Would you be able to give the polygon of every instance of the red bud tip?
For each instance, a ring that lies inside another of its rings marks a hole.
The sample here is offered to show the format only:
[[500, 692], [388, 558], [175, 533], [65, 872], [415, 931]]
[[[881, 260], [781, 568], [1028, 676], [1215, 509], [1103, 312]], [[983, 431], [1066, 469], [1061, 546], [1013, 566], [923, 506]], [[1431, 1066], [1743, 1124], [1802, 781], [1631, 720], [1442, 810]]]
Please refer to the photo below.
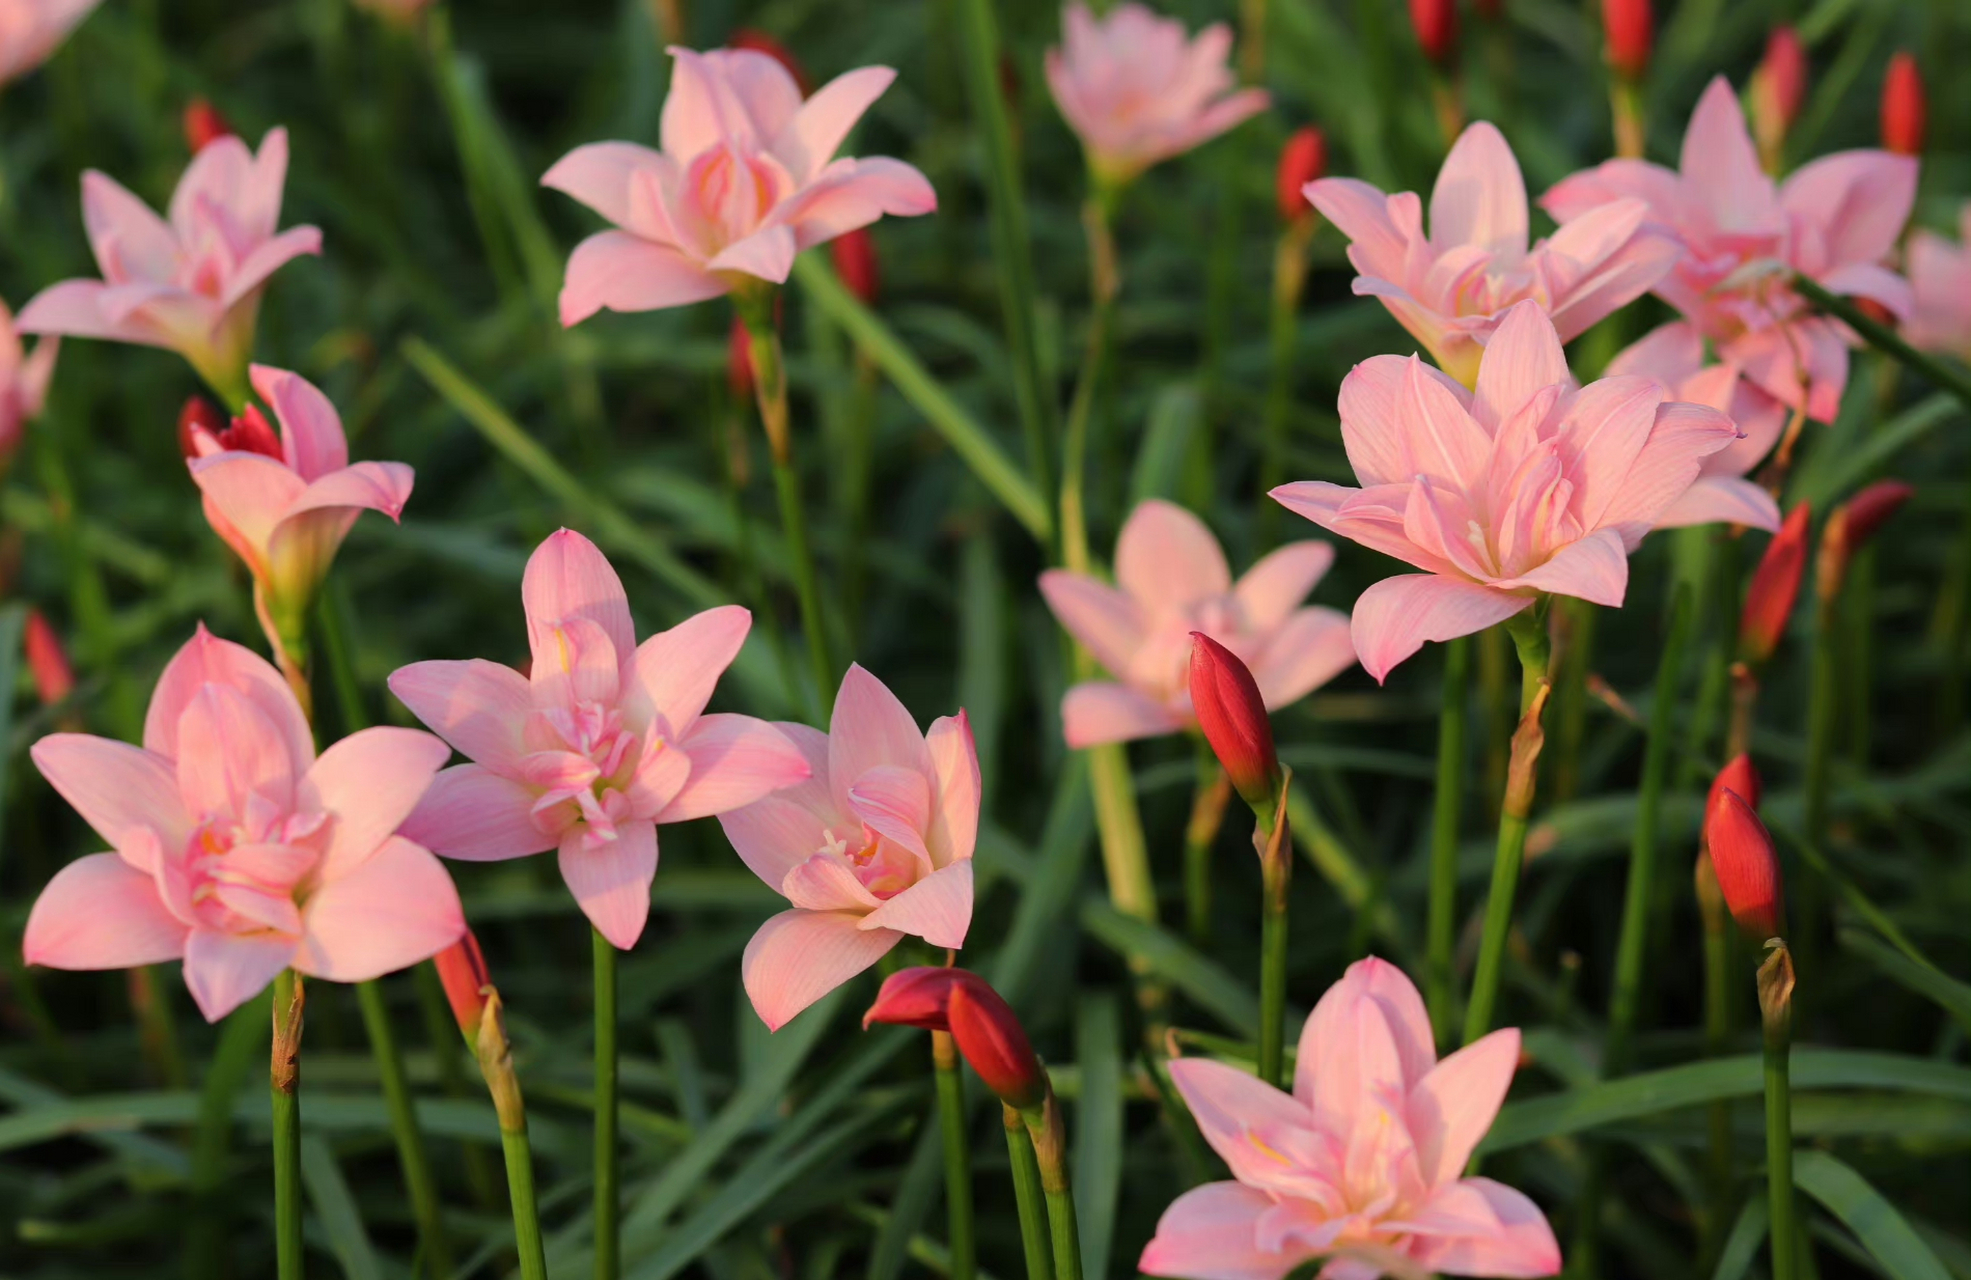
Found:
[[1788, 131], [1797, 117], [1804, 99], [1808, 70], [1806, 52], [1794, 27], [1781, 25], [1770, 33], [1763, 59], [1753, 73], [1750, 86], [1752, 124], [1762, 155], [1773, 168]]
[[876, 1001], [863, 1016], [864, 1029], [876, 1022], [940, 1031], [949, 1031], [945, 1008], [956, 975], [964, 971], [953, 968], [934, 966], [917, 966], [900, 970], [886, 978], [880, 988]]
[[880, 270], [868, 228], [858, 228], [842, 234], [830, 243], [831, 254], [836, 272], [846, 287], [865, 304], [874, 304], [880, 288]]
[[1865, 543], [1874, 533], [1915, 492], [1912, 485], [1900, 481], [1886, 480], [1871, 484], [1860, 491], [1839, 509], [1843, 519], [1846, 549], [1851, 552]]
[[468, 1042], [476, 1042], [481, 1019], [487, 1003], [487, 991], [492, 985], [489, 973], [475, 936], [469, 929], [459, 941], [434, 956], [434, 963], [458, 1025]]
[[1426, 57], [1441, 68], [1449, 65], [1457, 50], [1457, 0], [1409, 0], [1409, 11], [1419, 43]]
[[177, 435], [182, 455], [189, 460], [224, 451], [217, 438], [226, 428], [226, 419], [218, 409], [202, 396], [194, 395], [186, 400], [178, 416]]
[[72, 693], [75, 683], [73, 671], [58, 636], [39, 609], [29, 611], [25, 624], [24, 645], [26, 657], [39, 698], [44, 706], [55, 706], [65, 701]]
[[1741, 753], [1726, 764], [1714, 780], [1707, 797], [1706, 812], [1715, 805], [1724, 792], [1729, 791], [1743, 798], [1755, 810], [1760, 803], [1762, 796], [1762, 782], [1748, 754]]
[[949, 1032], [958, 1050], [990, 1089], [1008, 1105], [1025, 1112], [1040, 1104], [1048, 1092], [1045, 1073], [1013, 1011], [986, 980], [967, 970], [922, 965], [902, 970], [885, 980], [875, 1003], [864, 1016], [865, 1029], [872, 1021]]
[[1326, 152], [1324, 135], [1318, 128], [1307, 126], [1295, 131], [1282, 149], [1276, 175], [1276, 198], [1281, 219], [1290, 225], [1313, 216], [1313, 208], [1303, 192], [1306, 185], [1322, 177], [1326, 168]]
[[234, 131], [227, 120], [204, 97], [196, 97], [187, 104], [182, 114], [182, 125], [187, 146], [192, 153], [196, 154], [209, 144], [220, 138], [233, 135]]
[[1646, 72], [1652, 48], [1653, 18], [1650, 0], [1602, 0], [1602, 14], [1608, 62], [1618, 75], [1627, 80], [1639, 80]]
[[1266, 707], [1250, 670], [1234, 653], [1207, 635], [1194, 630], [1188, 685], [1199, 726], [1237, 792], [1256, 810], [1270, 812], [1276, 802], [1281, 773]]
[[1927, 111], [1923, 81], [1913, 55], [1906, 51], [1899, 51], [1890, 59], [1884, 84], [1881, 108], [1881, 127], [1884, 147], [1891, 152], [1911, 156], [1922, 153], [1927, 119]]
[[734, 314], [729, 332], [727, 374], [728, 385], [735, 400], [743, 402], [751, 399], [755, 389], [754, 375], [750, 351], [750, 335], [742, 319]]
[[1718, 791], [1706, 812], [1704, 836], [1721, 892], [1734, 918], [1747, 933], [1762, 940], [1782, 934], [1782, 889], [1776, 852], [1770, 833], [1744, 798], [1729, 789]]
[[1739, 646], [1741, 656], [1748, 664], [1762, 664], [1771, 657], [1783, 636], [1797, 597], [1806, 561], [1806, 549], [1811, 513], [1807, 503], [1796, 505], [1766, 549], [1748, 587], [1740, 624]]
[[794, 79], [804, 97], [812, 91], [812, 86], [804, 70], [788, 49], [775, 38], [754, 28], [741, 28], [732, 35], [728, 48], [748, 50], [767, 55], [782, 65]]

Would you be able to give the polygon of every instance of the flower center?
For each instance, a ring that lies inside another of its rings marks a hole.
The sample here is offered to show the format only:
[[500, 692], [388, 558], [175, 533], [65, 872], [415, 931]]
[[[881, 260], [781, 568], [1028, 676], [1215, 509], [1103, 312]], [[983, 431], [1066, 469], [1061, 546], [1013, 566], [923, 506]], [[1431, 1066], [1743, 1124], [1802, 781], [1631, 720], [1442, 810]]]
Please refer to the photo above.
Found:
[[872, 895], [879, 899], [887, 899], [911, 887], [916, 881], [922, 869], [915, 855], [863, 824], [860, 829], [839, 837], [833, 828], [824, 830], [824, 846], [817, 852], [841, 862]]

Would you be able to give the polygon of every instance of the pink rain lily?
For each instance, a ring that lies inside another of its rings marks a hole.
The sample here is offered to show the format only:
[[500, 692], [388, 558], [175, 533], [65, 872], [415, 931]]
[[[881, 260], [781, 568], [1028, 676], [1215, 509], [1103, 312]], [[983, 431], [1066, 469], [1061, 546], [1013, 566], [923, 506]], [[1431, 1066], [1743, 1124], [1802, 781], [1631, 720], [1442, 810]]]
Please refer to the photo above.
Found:
[[1482, 349], [1513, 304], [1531, 298], [1547, 310], [1564, 343], [1647, 291], [1670, 270], [1681, 253], [1676, 241], [1645, 226], [1648, 208], [1641, 200], [1613, 201], [1528, 247], [1529, 219], [1524, 180], [1511, 148], [1493, 124], [1480, 121], [1466, 128], [1446, 158], [1432, 192], [1427, 235], [1417, 194], [1408, 191], [1389, 196], [1357, 179], [1327, 177], [1304, 187], [1306, 198], [1350, 239], [1349, 259], [1359, 273], [1353, 284], [1355, 294], [1379, 297], [1393, 316], [1429, 351], [1440, 368], [1468, 387], [1475, 379]]
[[1225, 23], [1213, 24], [1190, 39], [1181, 21], [1160, 17], [1140, 3], [1124, 2], [1098, 18], [1079, 0], [1064, 10], [1063, 45], [1046, 51], [1045, 74], [1056, 105], [1083, 143], [1091, 170], [1101, 183], [1120, 186], [1153, 165], [1197, 147], [1267, 108], [1270, 96], [1261, 89], [1234, 89], [1235, 78], [1226, 61], [1234, 38]]
[[798, 723], [778, 726], [806, 758], [808, 780], [720, 818], [728, 839], [749, 868], [793, 905], [761, 926], [743, 953], [743, 981], [756, 1012], [775, 1031], [819, 998], [872, 965], [906, 936], [918, 936], [934, 947], [956, 949], [964, 944], [973, 908], [972, 861], [981, 799], [980, 769], [966, 714], [937, 719], [925, 734], [892, 691], [860, 666], [851, 666], [838, 691], [827, 735]]
[[1179, 732], [1197, 726], [1187, 682], [1195, 631], [1201, 631], [1234, 652], [1251, 669], [1269, 711], [1290, 705], [1350, 666], [1356, 658], [1346, 615], [1325, 607], [1302, 607], [1302, 602], [1333, 563], [1333, 545], [1315, 540], [1293, 543], [1269, 553], [1234, 584], [1221, 546], [1198, 516], [1167, 501], [1147, 500], [1134, 509], [1117, 539], [1114, 587], [1085, 574], [1053, 569], [1041, 574], [1040, 589], [1060, 622], [1116, 680], [1083, 682], [1068, 690], [1061, 709], [1065, 741], [1077, 748]]
[[1377, 356], [1355, 367], [1341, 385], [1339, 410], [1345, 447], [1362, 488], [1319, 482], [1294, 482], [1271, 491], [1273, 498], [1319, 525], [1426, 571], [1382, 580], [1363, 593], [1352, 612], [1352, 635], [1363, 666], [1379, 681], [1427, 640], [1442, 641], [1481, 630], [1530, 608], [1545, 592], [1571, 595], [1610, 607], [1622, 604], [1628, 577], [1627, 555], [1699, 475], [1703, 460], [1740, 438], [1730, 419], [1716, 409], [1670, 400], [1653, 377], [1610, 377], [1574, 390], [1554, 326], [1536, 302], [1513, 306], [1487, 346], [1471, 393], [1415, 357]]
[[342, 983], [368, 980], [428, 958], [457, 940], [465, 926], [459, 899], [446, 870], [428, 850], [395, 833], [447, 757], [446, 744], [423, 732], [386, 726], [359, 731], [317, 755], [308, 721], [279, 672], [248, 649], [213, 637], [202, 626], [166, 667], [152, 696], [140, 747], [81, 734], [56, 734], [39, 740], [30, 753], [41, 773], [116, 852], [85, 856], [61, 869], [33, 905], [22, 946], [27, 962], [65, 969], [119, 969], [182, 958], [185, 981], [205, 1018], [214, 1022], [264, 988], [283, 968]]
[[70, 34], [99, 4], [101, 0], [0, 0], [0, 85], [13, 80], [32, 70], [48, 59]]
[[750, 613], [734, 605], [710, 609], [637, 644], [625, 591], [613, 568], [590, 540], [565, 528], [546, 539], [529, 560], [521, 587], [532, 656], [530, 676], [485, 660], [419, 662], [395, 671], [388, 685], [411, 712], [473, 762], [444, 769], [403, 830], [447, 858], [476, 861], [506, 860], [558, 848], [561, 875], [595, 928], [618, 949], [633, 946], [646, 924], [658, 854], [656, 825], [723, 813], [808, 777], [805, 757], [779, 728], [749, 716], [702, 713], [719, 676], [735, 658], [750, 627]]
[[1205, 1137], [1237, 1179], [1194, 1188], [1169, 1205], [1137, 1266], [1144, 1274], [1198, 1280], [1279, 1280], [1310, 1260], [1328, 1258], [1320, 1280], [1370, 1280], [1389, 1273], [1542, 1278], [1560, 1271], [1561, 1253], [1544, 1213], [1522, 1193], [1486, 1177], [1461, 1177], [1470, 1155], [1496, 1118], [1518, 1063], [1519, 1030], [1500, 1029], [1438, 1062], [1424, 1005], [1413, 983], [1395, 966], [1371, 957], [1357, 962], [1322, 997], [1303, 1028], [1291, 1095], [1229, 1065], [1197, 1057], [1173, 1060], [1170, 1073]]
[[41, 292], [21, 311], [22, 331], [107, 339], [168, 348], [187, 358], [203, 379], [236, 407], [245, 403], [245, 377], [262, 290], [272, 273], [297, 256], [320, 253], [320, 231], [308, 225], [277, 232], [288, 156], [286, 131], [276, 127], [267, 134], [256, 157], [235, 135], [218, 138], [200, 150], [182, 176], [172, 198], [167, 222], [112, 178], [91, 169], [82, 176], [83, 210], [88, 236], [103, 279], [62, 281]]
[[1872, 299], [1900, 317], [1911, 311], [1910, 285], [1882, 264], [1894, 248], [1914, 203], [1918, 161], [1879, 150], [1848, 150], [1811, 161], [1778, 185], [1763, 171], [1738, 100], [1722, 76], [1704, 92], [1684, 136], [1680, 173], [1635, 159], [1615, 159], [1562, 180], [1540, 203], [1567, 227], [1617, 201], [1644, 200], [1651, 225], [1677, 238], [1684, 250], [1678, 266], [1653, 287], [1727, 363], [1737, 365], [1743, 377], [1782, 404], [1823, 422], [1833, 420], [1846, 385], [1850, 335], [1836, 321], [1808, 314], [1786, 282], [1793, 271], [1806, 275], [1833, 292]]
[[9, 310], [0, 303], [0, 461], [10, 457], [18, 446], [25, 424], [39, 416], [44, 405], [59, 348], [59, 338], [41, 338], [31, 354], [26, 353]]
[[582, 145], [557, 162], [541, 180], [592, 208], [617, 226], [587, 238], [572, 253], [559, 303], [562, 322], [571, 326], [600, 310], [639, 311], [682, 305], [786, 280], [796, 253], [888, 215], [916, 216], [936, 210], [936, 195], [920, 171], [896, 159], [834, 157], [850, 130], [896, 77], [889, 67], [866, 67], [844, 73], [805, 100], [792, 75], [772, 56], [748, 49], [692, 50], [673, 47], [674, 77], [661, 117], [661, 152], [623, 141]]
[[1913, 309], [1903, 335], [1918, 348], [1950, 353], [1971, 362], [1971, 201], [1959, 209], [1959, 241], [1955, 244], [1931, 231], [1919, 230], [1909, 238], [1906, 263], [1914, 294]]
[[346, 440], [338, 414], [323, 393], [295, 373], [255, 364], [250, 371], [252, 386], [280, 424], [278, 438], [257, 407], [249, 406], [232, 428], [216, 432], [203, 425], [188, 426], [184, 441], [190, 473], [202, 492], [205, 513], [213, 528], [245, 562], [254, 579], [257, 606], [270, 637], [284, 645], [305, 626], [307, 609], [347, 533], [362, 510], [377, 510], [396, 521], [411, 494], [413, 469], [401, 462], [348, 462]]

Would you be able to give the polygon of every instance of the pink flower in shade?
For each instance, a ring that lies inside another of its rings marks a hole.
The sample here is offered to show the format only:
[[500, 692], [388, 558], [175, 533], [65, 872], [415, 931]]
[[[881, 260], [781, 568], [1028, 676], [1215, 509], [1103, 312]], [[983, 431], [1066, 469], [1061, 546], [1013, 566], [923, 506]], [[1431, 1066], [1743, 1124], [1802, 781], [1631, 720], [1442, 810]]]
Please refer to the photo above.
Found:
[[1090, 167], [1101, 182], [1120, 186], [1155, 164], [1195, 148], [1265, 109], [1271, 99], [1263, 89], [1234, 89], [1235, 79], [1226, 61], [1234, 38], [1225, 23], [1213, 24], [1191, 39], [1180, 21], [1161, 17], [1140, 3], [1122, 3], [1099, 18], [1078, 0], [1063, 11], [1063, 45], [1046, 51], [1045, 72], [1055, 103], [1084, 145]]
[[1508, 143], [1492, 124], [1480, 121], [1467, 127], [1447, 156], [1432, 192], [1426, 235], [1419, 196], [1409, 191], [1390, 196], [1357, 179], [1326, 178], [1305, 187], [1306, 198], [1350, 239], [1349, 259], [1359, 273], [1353, 285], [1355, 294], [1379, 297], [1393, 316], [1425, 347], [1443, 370], [1469, 387], [1475, 378], [1482, 349], [1512, 305], [1531, 298], [1547, 310], [1563, 341], [1570, 341], [1598, 321], [1643, 294], [1670, 270], [1680, 253], [1675, 241], [1646, 227], [1647, 206], [1638, 199], [1611, 203], [1530, 247], [1528, 207], [1522, 173]]
[[1665, 324], [1618, 354], [1605, 369], [1608, 376], [1643, 376], [1656, 379], [1673, 400], [1708, 406], [1729, 416], [1741, 432], [1740, 439], [1703, 459], [1697, 479], [1657, 517], [1655, 528], [1663, 528], [1722, 522], [1776, 531], [1782, 519], [1776, 502], [1764, 488], [1745, 477], [1765, 459], [1781, 436], [1789, 412], [1783, 405], [1740, 377], [1736, 365], [1706, 362], [1702, 342], [1690, 325]]
[[779, 725], [807, 761], [808, 780], [720, 817], [728, 839], [749, 868], [793, 905], [761, 926], [743, 953], [743, 983], [761, 1019], [775, 1031], [816, 1000], [873, 964], [906, 936], [919, 936], [934, 947], [957, 949], [964, 944], [973, 909], [972, 859], [981, 800], [980, 769], [966, 714], [937, 719], [925, 734], [895, 695], [868, 671], [852, 664], [837, 693], [828, 734], [797, 724]]
[[65, 41], [74, 28], [96, 8], [100, 0], [0, 0], [0, 85], [13, 80], [40, 66]]
[[20, 314], [22, 331], [107, 339], [169, 348], [184, 356], [210, 385], [236, 404], [245, 402], [245, 376], [262, 290], [271, 274], [296, 256], [320, 253], [320, 231], [308, 225], [277, 232], [288, 156], [286, 131], [276, 127], [267, 134], [256, 157], [238, 137], [218, 138], [200, 150], [182, 176], [172, 198], [167, 222], [112, 178], [91, 169], [82, 176], [83, 210], [88, 236], [103, 279], [63, 281], [40, 292]]
[[1068, 690], [1061, 709], [1066, 743], [1077, 748], [1178, 732], [1197, 725], [1188, 686], [1194, 632], [1203, 632], [1238, 656], [1251, 670], [1269, 711], [1290, 705], [1347, 668], [1356, 659], [1346, 616], [1333, 609], [1300, 605], [1334, 561], [1333, 545], [1317, 541], [1295, 542], [1269, 553], [1234, 584], [1222, 549], [1202, 520], [1183, 508], [1154, 498], [1138, 505], [1124, 525], [1115, 550], [1116, 587], [1084, 574], [1052, 569], [1040, 575], [1040, 589], [1059, 621], [1116, 680], [1084, 682]]
[[1352, 613], [1352, 633], [1362, 664], [1378, 681], [1425, 642], [1470, 634], [1528, 609], [1545, 592], [1571, 595], [1611, 607], [1622, 604], [1628, 578], [1627, 555], [1697, 478], [1704, 460], [1740, 438], [1730, 419], [1716, 409], [1670, 400], [1653, 377], [1610, 377], [1574, 390], [1555, 329], [1537, 302], [1512, 307], [1486, 349], [1472, 393], [1416, 359], [1379, 355], [1355, 367], [1342, 383], [1339, 406], [1344, 445], [1362, 488], [1301, 481], [1271, 491], [1282, 504], [1325, 528], [1426, 571], [1382, 580], [1363, 592]]
[[1786, 283], [1790, 271], [1806, 275], [1833, 292], [1873, 299], [1900, 317], [1911, 311], [1910, 285], [1882, 264], [1894, 248], [1913, 206], [1918, 168], [1916, 160], [1876, 150], [1853, 150], [1822, 157], [1802, 167], [1777, 186], [1763, 170], [1739, 103], [1726, 79], [1713, 79], [1691, 118], [1683, 143], [1680, 173], [1641, 160], [1617, 159], [1568, 177], [1542, 197], [1541, 204], [1568, 228], [1615, 202], [1645, 201], [1651, 225], [1677, 238], [1684, 250], [1679, 264], [1653, 287], [1726, 362], [1769, 396], [1820, 421], [1833, 420], [1847, 379], [1849, 334], [1833, 320], [1808, 314]]
[[254, 578], [257, 604], [271, 635], [284, 637], [305, 624], [305, 614], [340, 545], [362, 510], [377, 510], [396, 521], [411, 493], [413, 469], [403, 462], [348, 462], [347, 444], [338, 414], [323, 393], [297, 374], [257, 364], [250, 369], [252, 385], [279, 423], [278, 438], [257, 407], [249, 406], [232, 428], [216, 431], [195, 419], [181, 429], [191, 475], [201, 490], [206, 515], [214, 530], [240, 555]]
[[1310, 1260], [1327, 1257], [1321, 1280], [1371, 1280], [1383, 1274], [1437, 1273], [1489, 1277], [1545, 1277], [1560, 1271], [1561, 1254], [1545, 1215], [1526, 1195], [1488, 1178], [1461, 1176], [1474, 1149], [1494, 1121], [1518, 1064], [1519, 1030], [1499, 1029], [1438, 1062], [1425, 1009], [1413, 983], [1394, 965], [1372, 957], [1357, 962], [1324, 994], [1303, 1028], [1291, 1096], [1219, 1061], [1187, 1057], [1170, 1062], [1171, 1076], [1208, 1141], [1229, 1166], [1236, 1181], [1210, 1183], [1185, 1193], [1166, 1210], [1138, 1265], [1144, 1274], [1202, 1280], [1279, 1280]]
[[888, 215], [913, 216], [935, 211], [936, 195], [918, 169], [892, 158], [834, 158], [849, 131], [896, 77], [889, 67], [864, 67], [841, 75], [805, 100], [792, 75], [772, 56], [751, 50], [723, 49], [702, 53], [674, 47], [675, 69], [661, 119], [661, 152], [623, 141], [582, 145], [555, 164], [541, 181], [595, 209], [617, 227], [588, 237], [572, 253], [559, 303], [562, 322], [571, 326], [599, 310], [642, 311], [698, 302], [761, 282], [785, 282], [796, 253]]
[[1959, 210], [1959, 242], [1955, 244], [1931, 231], [1919, 230], [1909, 238], [1906, 263], [1914, 294], [1914, 306], [1903, 334], [1912, 344], [1925, 349], [1951, 353], [1971, 362], [1971, 202]]
[[285, 682], [269, 663], [239, 645], [214, 638], [201, 627], [164, 670], [149, 705], [141, 747], [81, 734], [57, 734], [39, 740], [30, 753], [38, 769], [116, 852], [84, 856], [58, 872], [31, 909], [23, 946], [26, 961], [66, 969], [120, 968], [182, 958], [187, 985], [205, 1018], [214, 1022], [265, 987], [283, 967], [333, 981], [365, 981], [425, 959], [456, 941], [466, 926], [451, 878], [430, 851], [395, 833], [448, 755], [444, 743], [424, 732], [391, 727], [365, 729], [316, 754], [309, 724]]
[[505, 860], [558, 848], [561, 874], [595, 928], [617, 948], [631, 948], [645, 927], [658, 855], [656, 825], [724, 813], [809, 776], [805, 757], [780, 729], [750, 716], [702, 713], [719, 676], [735, 658], [750, 627], [750, 613], [734, 605], [707, 610], [637, 645], [626, 595], [613, 568], [589, 539], [564, 528], [544, 541], [527, 563], [522, 590], [532, 657], [530, 677], [489, 660], [427, 661], [400, 668], [388, 679], [391, 690], [421, 720], [472, 761], [443, 770], [403, 830], [445, 857], [475, 861]]
[[41, 338], [31, 354], [26, 353], [9, 310], [0, 303], [0, 459], [9, 458], [18, 446], [24, 426], [42, 412], [59, 348], [59, 338]]

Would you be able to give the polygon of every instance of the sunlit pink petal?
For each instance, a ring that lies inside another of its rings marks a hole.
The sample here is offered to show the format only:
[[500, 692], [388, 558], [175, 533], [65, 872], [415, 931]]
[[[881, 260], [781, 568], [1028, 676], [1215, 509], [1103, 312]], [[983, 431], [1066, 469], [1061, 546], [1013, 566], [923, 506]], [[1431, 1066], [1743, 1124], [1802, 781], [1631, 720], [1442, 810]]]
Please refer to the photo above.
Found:
[[387, 838], [372, 855], [340, 876], [328, 876], [308, 899], [303, 912], [304, 937], [292, 963], [301, 972], [341, 983], [367, 981], [427, 959], [459, 939], [465, 929], [465, 919], [453, 881], [435, 856], [406, 838]]
[[329, 746], [304, 775], [297, 790], [297, 803], [303, 811], [321, 810], [336, 814], [319, 869], [325, 882], [348, 873], [374, 854], [416, 807], [451, 752], [447, 744], [430, 734], [397, 727], [374, 727], [357, 732]]
[[464, 764], [441, 770], [400, 830], [402, 835], [444, 856], [469, 861], [500, 861], [554, 849], [558, 838], [535, 827], [531, 817], [536, 795], [522, 784], [476, 764]]
[[620, 950], [632, 947], [643, 932], [650, 906], [650, 891], [658, 860], [658, 843], [655, 825], [647, 821], [630, 821], [618, 825], [616, 839], [589, 845], [579, 830], [562, 839], [559, 862], [561, 872], [580, 907], [603, 937]]
[[689, 758], [692, 769], [684, 786], [657, 816], [659, 821], [672, 822], [727, 813], [780, 789], [801, 782], [809, 776], [809, 762], [781, 729], [766, 721], [741, 715], [716, 714], [698, 717], [684, 737], [673, 746]]
[[113, 969], [165, 962], [183, 955], [188, 926], [171, 912], [160, 898], [154, 877], [133, 867], [115, 853], [87, 855], [61, 868], [41, 891], [29, 914], [22, 943], [22, 956], [27, 963], [71, 970]]
[[1070, 747], [1079, 748], [1169, 734], [1185, 728], [1186, 720], [1165, 705], [1126, 685], [1107, 682], [1088, 682], [1072, 686], [1064, 697], [1061, 710], [1064, 739]]
[[934, 872], [885, 902], [865, 917], [859, 927], [866, 930], [893, 930], [922, 938], [933, 947], [957, 949], [964, 945], [973, 910], [973, 871], [971, 859], [962, 859]]
[[1381, 684], [1392, 668], [1414, 653], [1427, 641], [1443, 641], [1475, 633], [1531, 607], [1533, 595], [1515, 595], [1441, 575], [1397, 575], [1370, 586], [1358, 599], [1351, 617], [1352, 638], [1362, 667]]
[[278, 973], [294, 960], [298, 939], [271, 933], [236, 935], [205, 929], [194, 929], [185, 942], [184, 979], [202, 1015], [210, 1022], [216, 1022], [267, 987]]
[[862, 930], [860, 914], [841, 912], [814, 912], [795, 909], [779, 913], [765, 922], [748, 943], [742, 961], [743, 983], [753, 1006], [768, 1029], [776, 1031], [818, 999], [873, 965], [905, 935], [884, 929]]

